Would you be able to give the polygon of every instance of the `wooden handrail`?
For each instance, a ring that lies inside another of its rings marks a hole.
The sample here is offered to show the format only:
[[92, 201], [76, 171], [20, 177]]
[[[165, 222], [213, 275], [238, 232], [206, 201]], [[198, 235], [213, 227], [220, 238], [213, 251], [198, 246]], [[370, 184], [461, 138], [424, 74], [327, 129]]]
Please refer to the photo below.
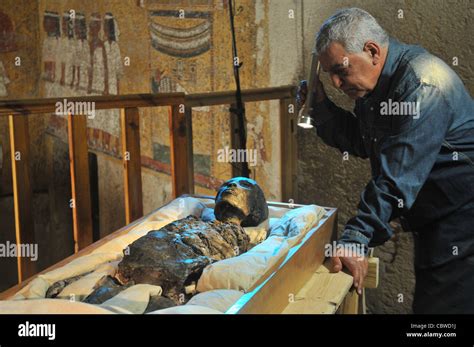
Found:
[[[10, 130], [12, 141], [12, 157], [15, 148], [23, 154], [22, 160], [13, 164], [16, 234], [17, 243], [35, 241], [31, 209], [31, 191], [28, 167], [28, 119], [27, 114], [56, 113], [58, 102], [87, 103], [94, 103], [93, 110], [108, 109], [121, 109], [121, 130], [126, 221], [128, 225], [143, 215], [139, 119], [139, 107], [169, 107], [169, 123], [172, 187], [174, 197], [194, 192], [193, 153], [192, 142], [192, 107], [231, 104], [235, 102], [235, 90], [195, 94], [175, 93], [66, 97], [37, 99], [0, 100], [0, 116], [7, 114], [10, 118]], [[88, 246], [92, 241], [92, 225], [88, 160], [86, 116], [68, 114], [68, 135], [71, 176], [73, 227], [76, 253]], [[242, 90], [242, 98], [244, 102], [280, 100], [280, 123], [282, 195], [283, 202], [294, 198], [296, 179], [296, 133], [295, 126], [296, 122], [295, 99], [296, 89], [293, 85], [280, 87]], [[18, 259], [19, 283], [32, 275], [36, 270], [27, 261]], [[22, 129], [17, 134], [16, 129]]]
[[[15, 115], [19, 114], [23, 115], [43, 113], [54, 113], [56, 110], [56, 103], [65, 99], [69, 102], [95, 102], [95, 109], [110, 109], [166, 106], [177, 105], [185, 103], [189, 107], [209, 106], [213, 105], [228, 104], [235, 102], [235, 91], [219, 91], [221, 92], [197, 93], [192, 94], [176, 93], [142, 94], [84, 96], [76, 97], [59, 97], [53, 98], [31, 99], [0, 100], [0, 115]], [[242, 91], [242, 98], [244, 102], [253, 102], [277, 99], [294, 98], [296, 94], [296, 88], [290, 85], [288, 86], [253, 89], [247, 89]]]
[[64, 97], [35, 99], [0, 100], [0, 115], [14, 115], [18, 114], [23, 115], [47, 113], [54, 113], [56, 110], [56, 102], [62, 102], [64, 98], [69, 102], [79, 103], [88, 102], [94, 102], [95, 109], [115, 109], [137, 107], [149, 107], [166, 106], [184, 104], [185, 93], [161, 93], [159, 94], [145, 94], [113, 95], [84, 96], [76, 97]]
[[[290, 98], [294, 98], [296, 95], [296, 86], [287, 86], [253, 89], [242, 90], [242, 98], [243, 102], [252, 102]], [[223, 91], [219, 92], [186, 94], [186, 105], [190, 107], [206, 106], [226, 104], [230, 104], [235, 102], [235, 91]]]

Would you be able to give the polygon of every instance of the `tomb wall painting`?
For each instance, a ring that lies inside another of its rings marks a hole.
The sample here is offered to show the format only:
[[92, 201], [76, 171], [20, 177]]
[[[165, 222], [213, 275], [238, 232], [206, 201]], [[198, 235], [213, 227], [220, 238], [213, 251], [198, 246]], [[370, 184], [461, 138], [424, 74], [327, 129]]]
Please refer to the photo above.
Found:
[[[77, 9], [72, 8], [61, 12], [45, 10], [43, 14], [43, 27], [45, 34], [42, 44], [42, 80], [44, 84], [44, 97], [59, 97], [101, 95], [117, 95], [119, 91], [119, 80], [123, 73], [123, 66], [119, 44], [120, 32], [117, 21], [111, 12], [100, 13], [94, 12], [87, 15]], [[99, 129], [119, 137], [119, 110], [101, 110], [96, 113], [96, 117], [89, 119], [88, 126]]]
[[[0, 3], [0, 99], [34, 98], [38, 96], [38, 78], [36, 73], [39, 68], [39, 60], [37, 26], [37, 4], [23, 0], [19, 1], [5, 0]], [[45, 185], [44, 164], [44, 155], [41, 144], [44, 139], [42, 135], [45, 126], [42, 117], [30, 116], [29, 121], [30, 136], [31, 166], [34, 174], [32, 178], [34, 188], [43, 189]], [[12, 195], [11, 159], [8, 118], [1, 116], [0, 121], [0, 196], [7, 196]]]
[[[151, 49], [150, 54], [150, 88], [153, 93], [166, 92], [178, 92], [193, 93], [214, 90], [214, 74], [212, 70], [214, 57], [212, 41], [213, 33], [213, 17], [214, 9], [212, 1], [202, 1], [190, 7], [187, 1], [179, 1], [172, 4], [168, 4], [160, 2], [146, 2], [149, 25], [149, 33]], [[224, 176], [215, 174], [212, 170], [212, 160], [211, 155], [214, 151], [215, 139], [213, 126], [217, 107], [199, 107], [193, 109], [193, 133], [194, 167], [196, 184], [196, 192], [212, 194], [213, 190], [220, 185], [221, 181]], [[168, 117], [158, 117], [152, 124], [150, 134], [153, 141], [153, 158], [169, 164], [169, 135], [165, 132], [159, 130], [168, 127]], [[184, 18], [180, 16], [180, 10], [184, 11]]]
[[[145, 30], [122, 40], [126, 44], [121, 44], [127, 51], [140, 52], [139, 61], [145, 60], [149, 65], [148, 71], [149, 81], [148, 90], [139, 92], [165, 92], [174, 91], [195, 92], [207, 90], [227, 90], [235, 88], [232, 69], [232, 59], [227, 12], [227, 1], [204, 1], [189, 7], [189, 2], [185, 1], [167, 5], [162, 3], [144, 1], [142, 9], [147, 18]], [[230, 145], [228, 106], [194, 108], [194, 139], [196, 192], [211, 194], [231, 173], [231, 167], [228, 162], [221, 163], [216, 161], [217, 151]], [[168, 127], [168, 117], [166, 108], [141, 109], [142, 148], [143, 164], [153, 170], [169, 174], [169, 133], [162, 131]], [[267, 182], [276, 181], [275, 168], [279, 163], [272, 164], [263, 147], [266, 127], [255, 125], [262, 120], [268, 121], [264, 115], [268, 108], [267, 103], [247, 104], [249, 127], [249, 147], [257, 147], [258, 166], [253, 170], [253, 177], [271, 178]], [[118, 117], [101, 117], [104, 111], [99, 111], [95, 119], [88, 122], [89, 126], [102, 131], [91, 131], [94, 136], [89, 138], [92, 148], [120, 158], [120, 149]], [[243, 53], [251, 46], [250, 53], [255, 50], [255, 30], [243, 24], [249, 18], [253, 19], [252, 6], [240, 6], [237, 21], [241, 21], [241, 30], [236, 33], [243, 37], [240, 49]], [[253, 55], [246, 58], [246, 63], [241, 71], [243, 88], [256, 87], [260, 82], [254, 77], [265, 78], [264, 71], [257, 70]], [[80, 14], [84, 13], [80, 7], [75, 9], [72, 0], [67, 6], [59, 6], [59, 13], [67, 14], [72, 8]], [[123, 20], [115, 15], [115, 25], [131, 27], [129, 17], [125, 15]], [[116, 7], [96, 6], [92, 9], [95, 13], [117, 11]], [[136, 74], [129, 73], [117, 85], [125, 94], [129, 89], [123, 86], [131, 76]], [[132, 59], [131, 65], [121, 69], [129, 72], [136, 70], [136, 59]], [[185, 12], [185, 17], [180, 19], [175, 8], [181, 7]], [[263, 55], [260, 47], [257, 54], [261, 64]], [[182, 39], [179, 45], [173, 46], [177, 37]], [[93, 83], [101, 88], [106, 81]], [[268, 196], [275, 196], [279, 191], [268, 192]], [[105, 78], [101, 73], [103, 69], [98, 69], [97, 75]], [[219, 27], [215, 35], [214, 22]], [[273, 165], [272, 170], [265, 169], [269, 164]], [[97, 45], [100, 50], [100, 40], [96, 39]], [[145, 90], [142, 77], [141, 87]], [[127, 30], [121, 30], [121, 37]], [[135, 19], [133, 27], [138, 27]], [[148, 52], [142, 48], [148, 46]], [[251, 1], [244, 5], [252, 5]], [[100, 56], [93, 59], [100, 60]]]
[[[230, 27], [228, 15], [227, 1], [202, 1], [198, 4], [188, 1], [174, 1], [172, 5], [167, 5], [162, 2], [147, 2], [150, 22], [151, 56], [151, 88], [153, 92], [166, 91], [180, 91], [191, 92], [235, 90], [232, 62], [233, 62]], [[227, 104], [209, 107], [193, 108], [193, 139], [196, 182], [200, 182], [203, 173], [210, 172], [212, 177], [217, 178], [196, 186], [196, 192], [211, 194], [221, 183], [223, 179], [231, 176], [231, 165], [227, 162], [216, 161], [218, 151], [230, 146], [230, 118]], [[242, 88], [254, 88], [268, 86], [268, 48], [265, 43], [267, 20], [265, 16], [265, 6], [261, 7], [257, 16], [254, 1], [239, 1], [237, 4], [235, 22], [239, 54], [243, 64], [240, 71]], [[252, 168], [252, 177], [264, 182], [262, 187], [269, 198], [278, 199], [280, 192], [275, 172], [279, 172], [279, 161], [272, 161], [272, 156], [279, 157], [272, 146], [271, 134], [275, 131], [273, 122], [278, 124], [278, 114], [268, 115], [270, 102], [246, 103], [248, 127], [248, 148], [257, 152], [257, 166]], [[160, 145], [169, 146], [169, 141], [166, 133], [154, 130], [152, 134]], [[166, 126], [167, 118], [162, 118], [155, 126], [161, 128]], [[184, 10], [184, 18], [179, 17], [179, 9]], [[247, 24], [256, 22], [255, 27]]]
[[[5, 69], [3, 81], [9, 98], [57, 97], [178, 91], [195, 92], [235, 90], [232, 61], [227, 1], [181, 1], [178, 5], [194, 15], [179, 22], [167, 14], [178, 6], [160, 1], [132, 1], [106, 0], [98, 2], [43, 0], [31, 2], [7, 0], [5, 13], [11, 17], [13, 30], [20, 31], [22, 39], [15, 44], [8, 43], [8, 52], [0, 52], [0, 57]], [[71, 217], [67, 202], [70, 197], [66, 117], [49, 114], [30, 117], [30, 130], [32, 137], [42, 142], [33, 144], [34, 158], [46, 168], [34, 172], [34, 180], [43, 180], [47, 193], [43, 202], [49, 211], [38, 209], [48, 222], [47, 231], [37, 230], [52, 252], [43, 261], [49, 265], [68, 255], [71, 250]], [[119, 118], [117, 111], [96, 111], [96, 118], [88, 120], [88, 143], [90, 151], [96, 154], [98, 159], [101, 237], [124, 225], [123, 188]], [[217, 150], [230, 146], [228, 105], [193, 108], [194, 153], [196, 192], [211, 195], [232, 174], [229, 162], [217, 162]], [[141, 108], [140, 113], [144, 213], [149, 212], [171, 199], [168, 122], [167, 108]], [[268, 52], [265, 42], [266, 19], [261, 10], [257, 18], [254, 1], [239, 1], [237, 15], [235, 19], [239, 52], [244, 65], [240, 71], [242, 88], [267, 87]], [[271, 182], [277, 179], [278, 170], [265, 168], [271, 163], [272, 143], [268, 135], [272, 132], [268, 125], [269, 102], [246, 104], [248, 127], [248, 148], [258, 150], [257, 168], [252, 168], [252, 177], [257, 179], [269, 200], [275, 199], [279, 191], [272, 191]], [[174, 29], [170, 32], [160, 26], [161, 34], [183, 35], [185, 43], [176, 47], [182, 50], [178, 57], [170, 41], [162, 48], [152, 41], [151, 24], [156, 22]], [[11, 180], [8, 148], [3, 145], [3, 180], [9, 180], [0, 186], [11, 190]], [[28, 69], [15, 69], [11, 63], [16, 55], [27, 58], [21, 61]], [[0, 128], [2, 143], [8, 144], [8, 127], [5, 121]], [[257, 29], [247, 24], [249, 20], [259, 24]], [[123, 63], [126, 56], [130, 62], [128, 66]], [[71, 9], [75, 15], [71, 19]]]
[[[36, 1], [16, 0], [1, 0], [0, 5], [0, 100], [38, 97], [38, 75], [40, 58], [38, 40], [38, 5]], [[49, 230], [49, 220], [43, 216], [49, 215], [44, 146], [44, 131], [45, 127], [44, 120], [41, 116], [29, 116], [31, 182], [33, 193], [33, 215], [35, 222], [35, 233], [47, 235]], [[11, 155], [8, 117], [1, 116], [0, 121], [0, 218], [2, 225], [0, 236], [0, 243], [15, 242], [15, 229], [13, 197]], [[17, 279], [16, 258], [2, 257], [0, 261], [0, 270], [2, 281], [0, 281], [0, 291], [16, 284]], [[48, 265], [49, 259], [45, 255], [37, 264], [40, 269]], [[44, 251], [46, 237], [39, 240], [39, 251]]]
[[[227, 1], [180, 1], [169, 4], [159, 1], [131, 1], [107, 0], [93, 3], [76, 0], [42, 0], [37, 4], [35, 33], [36, 51], [38, 55], [36, 70], [37, 82], [27, 84], [34, 87], [38, 97], [58, 97], [175, 91], [196, 92], [227, 90], [235, 89], [233, 73]], [[123, 225], [123, 192], [119, 114], [116, 110], [96, 111], [96, 118], [88, 120], [88, 148], [98, 155], [102, 228], [111, 231]], [[217, 150], [230, 146], [228, 105], [197, 108], [193, 110], [194, 153], [196, 192], [212, 195], [224, 180], [232, 176], [229, 162], [217, 162]], [[169, 153], [168, 114], [167, 108], [144, 108], [140, 110], [144, 198], [145, 213], [171, 199]], [[259, 30], [246, 23], [256, 18], [253, 1], [241, 1], [236, 19], [237, 40], [244, 64], [241, 70], [242, 88], [266, 87], [267, 50], [263, 41], [256, 47], [257, 33], [266, 31], [266, 19], [260, 15]], [[269, 199], [275, 199], [280, 192], [270, 185], [279, 178], [274, 174], [280, 162], [272, 163], [272, 144], [269, 138], [268, 116], [269, 102], [247, 103], [248, 134], [248, 149], [258, 149], [257, 167], [252, 169], [252, 177], [258, 180]], [[44, 117], [48, 141], [61, 142], [67, 147], [67, 125], [65, 117], [51, 114]], [[181, 44], [173, 46], [170, 40], [153, 41], [153, 36], [183, 36]], [[178, 6], [190, 16], [181, 19], [171, 16]], [[55, 156], [54, 152], [48, 152], [60, 144], [56, 144], [43, 152], [45, 156]], [[128, 66], [123, 63], [126, 56], [130, 62]], [[7, 77], [12, 80], [10, 73], [6, 68]], [[71, 9], [75, 15], [71, 19]], [[112, 193], [116, 198], [110, 200]], [[118, 172], [110, 175], [111, 170]]]

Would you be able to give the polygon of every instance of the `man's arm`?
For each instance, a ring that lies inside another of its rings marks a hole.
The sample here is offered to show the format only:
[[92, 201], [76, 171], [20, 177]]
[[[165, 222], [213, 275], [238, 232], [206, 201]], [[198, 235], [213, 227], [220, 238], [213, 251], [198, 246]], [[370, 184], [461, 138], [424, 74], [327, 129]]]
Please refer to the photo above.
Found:
[[390, 117], [406, 117], [401, 128], [398, 133], [380, 139], [378, 157], [380, 161], [380, 174], [369, 182], [361, 194], [357, 215], [348, 221], [339, 243], [359, 243], [365, 246], [373, 246], [382, 244], [390, 238], [393, 232], [389, 224], [392, 219], [399, 216], [410, 209], [433, 167], [452, 120], [452, 112], [438, 88], [434, 86], [423, 84], [418, 84], [395, 101], [402, 101], [419, 103], [419, 115], [413, 116], [398, 116], [394, 115]]
[[[316, 90], [311, 91], [315, 94], [312, 107], [313, 109], [311, 116], [315, 122], [317, 133], [327, 145], [339, 149], [342, 153], [347, 151], [349, 154], [364, 158], [368, 158], [360, 132], [359, 123], [355, 115], [335, 105], [327, 96], [320, 80], [316, 82]], [[301, 81], [297, 93], [297, 102], [299, 110], [304, 105], [308, 91], [306, 81]]]
[[327, 145], [337, 148], [342, 152], [347, 152], [352, 155], [363, 158], [368, 158], [361, 135], [359, 122], [354, 114], [337, 106], [327, 97], [322, 102], [314, 104], [312, 117], [315, 121], [318, 136], [322, 138]]
[[[406, 117], [402, 121], [397, 133], [381, 138], [379, 142], [378, 155], [380, 162], [380, 174], [369, 182], [362, 193], [356, 216], [349, 220], [338, 243], [347, 245], [355, 243], [363, 246], [366, 254], [369, 246], [380, 245], [389, 239], [393, 233], [389, 223], [393, 219], [411, 208], [419, 192], [426, 180], [435, 162], [446, 134], [452, 121], [452, 112], [438, 89], [432, 85], [419, 84], [408, 90], [397, 101], [407, 101], [419, 103], [419, 114], [415, 119], [412, 115], [391, 117]], [[354, 285], [360, 294], [367, 271], [368, 265], [366, 257], [342, 256], [338, 254], [331, 258], [334, 272], [340, 271], [344, 264], [354, 277]]]

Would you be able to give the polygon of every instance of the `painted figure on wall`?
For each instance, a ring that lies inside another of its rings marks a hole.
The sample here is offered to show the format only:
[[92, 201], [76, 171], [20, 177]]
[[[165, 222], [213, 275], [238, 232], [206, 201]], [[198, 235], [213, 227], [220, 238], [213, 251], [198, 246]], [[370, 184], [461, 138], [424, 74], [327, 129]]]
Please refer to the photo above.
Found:
[[[74, 52], [74, 23], [69, 12], [64, 12], [62, 19], [62, 33], [59, 42], [59, 49], [60, 53], [58, 57], [60, 62], [60, 77], [59, 82], [61, 86], [71, 86], [73, 79], [73, 64], [72, 64]], [[69, 88], [63, 88], [63, 95], [69, 95]]]
[[13, 22], [8, 15], [1, 11], [0, 12], [0, 53], [3, 53], [15, 51], [18, 49], [16, 42], [16, 36], [14, 28]]
[[103, 39], [101, 14], [93, 13], [91, 16], [89, 25], [90, 43], [90, 66], [91, 64], [89, 79], [88, 90], [88, 94], [106, 94], [108, 91], [107, 61], [107, 59]]
[[74, 65], [73, 69], [74, 73], [73, 81], [73, 85], [79, 94], [85, 94], [88, 87], [88, 83], [90, 64], [90, 47], [87, 38], [87, 28], [85, 15], [82, 13], [76, 13], [74, 24], [75, 36], [75, 45]]
[[60, 53], [59, 48], [59, 40], [61, 35], [59, 14], [57, 12], [45, 11], [43, 19], [43, 28], [46, 34], [46, 38], [44, 39], [42, 48], [43, 70], [43, 78], [45, 82], [45, 92], [47, 97], [57, 96], [55, 85], [55, 83], [60, 76], [58, 73], [59, 67], [56, 61], [58, 54]]
[[118, 43], [119, 31], [116, 19], [110, 12], [106, 13], [103, 19], [99, 13], [92, 13], [88, 25], [84, 13], [78, 12], [73, 15], [69, 12], [64, 12], [62, 18], [57, 12], [44, 11], [43, 28], [46, 34], [42, 48], [43, 70], [43, 79], [45, 83], [45, 93], [47, 97], [53, 97], [79, 95], [105, 95], [110, 94], [115, 95], [119, 93], [119, 79], [123, 74], [122, 59]]
[[104, 31], [106, 40], [104, 44], [107, 59], [108, 77], [108, 89], [105, 93], [114, 95], [118, 94], [119, 78], [122, 76], [123, 72], [122, 60], [120, 50], [118, 43], [119, 34], [120, 34], [117, 22], [113, 16], [109, 11], [105, 16], [104, 21]]
[[175, 91], [175, 88], [173, 88], [173, 84], [171, 79], [165, 74], [165, 70], [161, 70], [160, 68], [156, 69], [155, 70], [154, 75], [152, 78], [151, 82], [152, 92], [155, 93], [169, 93]]

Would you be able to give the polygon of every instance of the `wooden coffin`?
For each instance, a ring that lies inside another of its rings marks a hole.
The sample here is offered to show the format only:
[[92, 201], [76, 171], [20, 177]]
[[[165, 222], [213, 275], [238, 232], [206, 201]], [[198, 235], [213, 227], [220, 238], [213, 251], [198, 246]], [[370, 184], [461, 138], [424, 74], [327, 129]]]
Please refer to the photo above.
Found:
[[[282, 313], [288, 305], [294, 295], [299, 292], [325, 260], [324, 251], [325, 245], [335, 239], [337, 222], [337, 208], [325, 208], [326, 214], [319, 223], [310, 230], [299, 244], [293, 247], [286, 257], [282, 257], [248, 292], [226, 312], [230, 314]], [[113, 239], [126, 233], [133, 227], [142, 222], [154, 212], [149, 214], [135, 221], [85, 248], [73, 255], [59, 262], [0, 294], [0, 300], [7, 300], [37, 276], [63, 266], [75, 259], [88, 254]], [[290, 204], [269, 201], [267, 205], [282, 208], [297, 208], [305, 205]], [[197, 198], [213, 198], [207, 196], [191, 195]]]

